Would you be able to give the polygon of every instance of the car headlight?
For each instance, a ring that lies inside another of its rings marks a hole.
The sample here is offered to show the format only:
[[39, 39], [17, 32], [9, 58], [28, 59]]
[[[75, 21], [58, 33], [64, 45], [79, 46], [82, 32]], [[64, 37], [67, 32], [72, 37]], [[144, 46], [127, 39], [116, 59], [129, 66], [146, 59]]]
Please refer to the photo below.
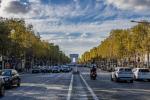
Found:
[[9, 78], [4, 78], [4, 81], [9, 81]]

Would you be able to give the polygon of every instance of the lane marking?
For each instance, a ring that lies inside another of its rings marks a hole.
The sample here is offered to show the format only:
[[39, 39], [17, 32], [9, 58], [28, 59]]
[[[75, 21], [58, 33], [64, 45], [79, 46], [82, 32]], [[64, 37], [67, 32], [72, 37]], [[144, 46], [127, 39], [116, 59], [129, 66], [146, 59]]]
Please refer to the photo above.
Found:
[[80, 73], [80, 76], [87, 88], [91, 94], [93, 98], [93, 100], [99, 100], [97, 96], [95, 94], [92, 89], [85, 80]]
[[69, 87], [68, 93], [67, 100], [71, 100], [72, 89], [73, 85], [73, 73], [72, 75]]

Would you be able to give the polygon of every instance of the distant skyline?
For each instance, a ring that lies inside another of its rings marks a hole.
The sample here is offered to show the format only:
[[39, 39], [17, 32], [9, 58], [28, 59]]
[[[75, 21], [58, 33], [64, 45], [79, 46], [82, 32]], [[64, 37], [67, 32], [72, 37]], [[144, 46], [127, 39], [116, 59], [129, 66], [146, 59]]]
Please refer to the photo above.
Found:
[[65, 52], [68, 55], [73, 53], [81, 54], [95, 46], [99, 45], [101, 41], [107, 37], [112, 29], [124, 29], [129, 28], [137, 24], [131, 23], [130, 20], [146, 20], [150, 21], [150, 1], [148, 0], [0, 0], [0, 16], [3, 17], [12, 18], [10, 17], [19, 18], [24, 18], [28, 24], [33, 24], [35, 32], [39, 32], [40, 36], [41, 36], [42, 40], [46, 40], [50, 42], [52, 42], [60, 46], [61, 50]]

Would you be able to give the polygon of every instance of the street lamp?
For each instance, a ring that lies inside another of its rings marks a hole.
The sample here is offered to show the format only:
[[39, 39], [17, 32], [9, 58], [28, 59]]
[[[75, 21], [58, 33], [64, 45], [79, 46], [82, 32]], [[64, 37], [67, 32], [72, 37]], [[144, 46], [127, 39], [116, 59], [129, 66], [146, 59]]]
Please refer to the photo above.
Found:
[[[135, 23], [144, 24], [150, 25], [150, 22], [144, 21], [146, 20], [140, 21], [131, 20], [131, 22]], [[149, 67], [149, 48], [148, 46], [147, 55], [147, 67]]]

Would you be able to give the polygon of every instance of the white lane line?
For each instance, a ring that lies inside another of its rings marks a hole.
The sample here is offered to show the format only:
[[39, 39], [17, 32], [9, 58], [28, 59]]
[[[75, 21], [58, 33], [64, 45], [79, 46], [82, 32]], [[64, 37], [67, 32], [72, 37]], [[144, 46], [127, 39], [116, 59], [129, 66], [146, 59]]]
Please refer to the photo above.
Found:
[[87, 88], [91, 94], [93, 98], [93, 100], [99, 100], [97, 96], [95, 94], [91, 88], [82, 76], [80, 73], [80, 76]]
[[72, 75], [69, 87], [68, 93], [67, 100], [71, 100], [71, 96], [73, 84], [73, 73]]

